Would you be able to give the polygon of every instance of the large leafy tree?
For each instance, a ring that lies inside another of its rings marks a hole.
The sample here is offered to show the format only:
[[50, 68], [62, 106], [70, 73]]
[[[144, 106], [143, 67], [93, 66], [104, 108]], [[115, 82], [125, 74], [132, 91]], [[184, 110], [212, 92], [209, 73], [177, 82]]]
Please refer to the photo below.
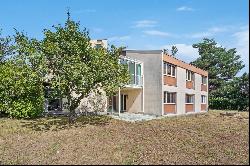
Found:
[[237, 55], [237, 52], [235, 48], [226, 50], [228, 49], [218, 45], [213, 39], [209, 39], [205, 38], [202, 42], [195, 44], [193, 44], [193, 47], [198, 49], [198, 50], [200, 57], [193, 62], [191, 63], [198, 67], [207, 71], [208, 71], [209, 75], [209, 91], [213, 93], [215, 91], [223, 85], [224, 81], [229, 81], [233, 79], [237, 74], [244, 66], [241, 60], [240, 59], [240, 55]]
[[[235, 91], [240, 90], [236, 88], [241, 88], [239, 84], [240, 83], [239, 79], [237, 75], [242, 68], [244, 68], [243, 62], [239, 59], [242, 58], [237, 53], [236, 48], [229, 49], [219, 46], [215, 40], [205, 38], [202, 42], [194, 44], [193, 43], [193, 47], [198, 49], [200, 57], [195, 60], [192, 64], [209, 72], [209, 91], [210, 103], [211, 107], [216, 108], [222, 109], [235, 108], [243, 108], [239, 105], [238, 100], [236, 100], [237, 96], [235, 96]], [[234, 85], [236, 82], [238, 86]]]
[[[35, 68], [39, 71], [41, 70], [41, 66], [45, 66], [47, 73], [46, 78], [47, 78], [53, 90], [53, 96], [67, 99], [67, 107], [70, 112], [69, 121], [72, 122], [72, 116], [83, 98], [87, 97], [91, 90], [97, 88], [103, 88], [108, 95], [112, 94], [129, 81], [129, 77], [127, 67], [119, 63], [119, 59], [122, 48], [116, 48], [112, 46], [111, 49], [100, 48], [96, 49], [91, 47], [89, 35], [88, 31], [85, 29], [81, 30], [79, 23], [75, 22], [68, 17], [68, 18], [64, 26], [61, 25], [53, 26], [54, 30], [44, 29], [44, 39], [38, 42], [37, 40], [30, 40], [23, 35], [19, 35], [18, 40], [22, 42], [20, 50], [24, 53], [22, 57], [28, 57]], [[40, 57], [46, 57], [44, 59]]]

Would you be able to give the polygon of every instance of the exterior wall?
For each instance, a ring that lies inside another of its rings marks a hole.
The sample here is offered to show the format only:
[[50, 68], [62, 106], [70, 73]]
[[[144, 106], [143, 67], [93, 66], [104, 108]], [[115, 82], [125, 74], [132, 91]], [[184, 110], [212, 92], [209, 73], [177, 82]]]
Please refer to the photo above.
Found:
[[201, 91], [206, 91], [207, 93], [207, 87], [208, 89], [207, 85], [205, 85], [201, 84]]
[[164, 76], [164, 85], [176, 86], [177, 84], [177, 79], [173, 77], [165, 75]]
[[190, 89], [194, 89], [194, 82], [192, 81], [186, 81], [186, 88]]
[[176, 114], [176, 104], [164, 104], [164, 114]]
[[163, 85], [162, 70], [163, 66], [162, 65], [162, 52], [161, 50], [151, 51], [139, 51], [127, 50], [124, 55], [131, 58], [138, 60], [143, 62], [144, 76], [143, 74], [144, 80], [144, 109], [144, 113], [147, 114], [162, 115], [163, 108], [162, 101], [163, 103], [162, 92], [162, 83]]
[[[176, 70], [177, 76], [177, 86], [175, 87], [176, 86], [163, 85], [163, 92], [161, 93], [164, 93], [164, 91], [172, 92], [176, 92], [177, 93], [176, 98], [176, 114], [183, 114], [191, 112], [201, 112], [201, 108], [205, 110], [207, 110], [208, 104], [203, 104], [201, 104], [201, 95], [203, 95], [207, 96], [207, 103], [208, 103], [208, 92], [206, 91], [201, 91], [201, 88], [202, 78], [200, 74], [194, 73], [195, 74], [194, 78], [195, 78], [193, 86], [194, 87], [190, 89], [187, 87], [186, 74], [186, 69], [179, 67], [178, 66]], [[194, 104], [186, 104], [186, 94], [195, 95], [194, 100]], [[164, 104], [164, 113], [170, 113], [165, 111], [166, 104]]]
[[193, 112], [194, 112], [194, 108], [195, 110], [194, 105], [195, 104], [187, 104], [186, 103], [185, 108], [186, 113]]
[[133, 113], [138, 113], [142, 112], [142, 89], [130, 89], [128, 90], [121, 90], [121, 94], [128, 95], [128, 97], [126, 103], [126, 112]]

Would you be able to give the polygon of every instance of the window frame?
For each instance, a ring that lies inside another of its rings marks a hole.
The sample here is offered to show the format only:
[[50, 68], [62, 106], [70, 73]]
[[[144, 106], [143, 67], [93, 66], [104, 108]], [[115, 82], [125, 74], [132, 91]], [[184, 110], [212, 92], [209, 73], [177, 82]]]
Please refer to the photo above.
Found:
[[[185, 99], [185, 104], [193, 104], [195, 103], [195, 95], [193, 94], [186, 94]], [[191, 100], [191, 102], [189, 103], [190, 102], [186, 102], [188, 101], [187, 97], [192, 97]]]
[[[164, 97], [163, 104], [175, 104], [176, 106], [177, 98], [177, 93], [176, 92], [172, 92], [164, 91]], [[168, 102], [168, 93], [169, 95], [169, 99], [170, 97], [169, 101], [171, 102]]]
[[[201, 104], [207, 104], [207, 96], [206, 95], [201, 95]], [[203, 101], [205, 101], [203, 102]], [[203, 97], [204, 97], [204, 98]], [[203, 100], [204, 99], [204, 100]]]
[[186, 81], [194, 81], [194, 72], [187, 69], [186, 70]]
[[[169, 76], [175, 78], [176, 78], [176, 73], [177, 75], [176, 69], [177, 71], [177, 66], [167, 62], [164, 62], [163, 67], [163, 75], [165, 76]], [[168, 70], [169, 72], [169, 66], [170, 68], [170, 74], [169, 74]]]
[[[207, 76], [202, 76], [202, 85], [207, 85]], [[205, 84], [203, 81], [205, 78]]]

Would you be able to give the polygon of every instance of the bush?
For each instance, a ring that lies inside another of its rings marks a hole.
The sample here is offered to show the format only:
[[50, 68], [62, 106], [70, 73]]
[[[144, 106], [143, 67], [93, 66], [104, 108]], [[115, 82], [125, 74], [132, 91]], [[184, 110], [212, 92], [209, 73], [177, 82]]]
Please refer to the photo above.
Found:
[[40, 77], [36, 73], [32, 71], [30, 67], [26, 65], [20, 66], [16, 66], [18, 65], [8, 62], [0, 65], [0, 112], [7, 114], [9, 117], [20, 118], [31, 118], [36, 117], [42, 113], [44, 108], [44, 92], [42, 82]]

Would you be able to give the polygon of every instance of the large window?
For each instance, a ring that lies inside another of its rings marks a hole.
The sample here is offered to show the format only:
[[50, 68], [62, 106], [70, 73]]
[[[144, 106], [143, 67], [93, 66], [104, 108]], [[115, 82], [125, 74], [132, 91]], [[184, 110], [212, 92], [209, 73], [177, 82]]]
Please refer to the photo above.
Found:
[[135, 84], [135, 63], [131, 61], [129, 63], [129, 68], [130, 78], [131, 84]]
[[188, 70], [186, 70], [186, 80], [189, 81], [193, 81], [194, 79], [194, 73], [192, 71]]
[[202, 76], [202, 84], [206, 85], [207, 83], [207, 77], [206, 76]]
[[164, 62], [164, 67], [163, 68], [164, 72], [163, 70], [164, 75], [167, 75], [172, 77], [176, 77], [176, 66], [168, 63]]
[[206, 104], [206, 96], [205, 95], [201, 95], [201, 102], [202, 104]]
[[194, 102], [194, 95], [192, 95], [186, 94], [186, 103], [191, 104], [195, 103]]
[[175, 93], [171, 92], [166, 92], [165, 90], [164, 95], [164, 103], [173, 104], [177, 103], [176, 102], [176, 93], [174, 92]]

